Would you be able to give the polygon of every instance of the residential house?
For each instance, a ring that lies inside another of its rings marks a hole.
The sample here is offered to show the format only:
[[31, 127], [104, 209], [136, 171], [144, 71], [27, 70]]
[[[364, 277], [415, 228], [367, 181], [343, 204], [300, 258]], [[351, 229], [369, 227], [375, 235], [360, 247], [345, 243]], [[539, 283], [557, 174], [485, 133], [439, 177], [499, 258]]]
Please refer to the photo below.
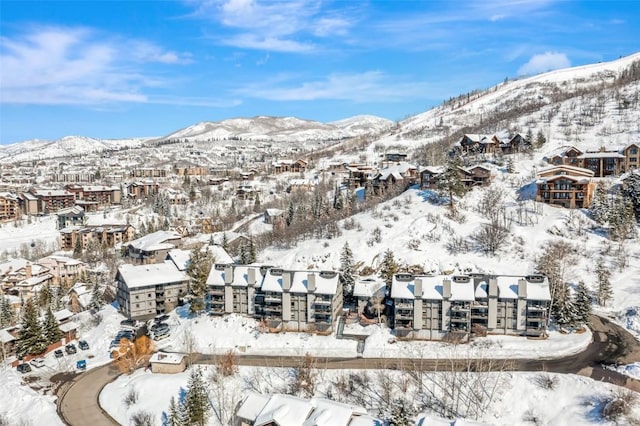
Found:
[[463, 153], [474, 154], [495, 154], [500, 148], [502, 141], [495, 135], [487, 136], [489, 135], [471, 134], [464, 134], [458, 144], [461, 148]]
[[75, 206], [60, 210], [56, 213], [57, 219], [57, 226], [59, 230], [72, 226], [79, 226], [84, 225], [86, 220], [85, 216], [85, 212], [83, 208], [79, 206]]
[[93, 244], [106, 247], [113, 247], [132, 240], [135, 236], [136, 231], [134, 227], [125, 223], [124, 225], [105, 225], [80, 227], [76, 226], [71, 226], [60, 230], [60, 238], [61, 248], [65, 250], [71, 250], [75, 248], [78, 238], [83, 250], [88, 248]]
[[640, 166], [640, 146], [634, 143], [632, 143], [625, 147], [622, 151], [622, 153], [625, 157], [624, 165], [621, 171], [624, 172], [629, 172], [636, 169]]
[[417, 183], [419, 179], [419, 175], [416, 167], [409, 163], [403, 162], [380, 170], [372, 179], [371, 183], [374, 193], [382, 193], [391, 187], [402, 189], [405, 189], [409, 186]]
[[362, 187], [366, 187], [367, 185], [373, 178], [378, 173], [378, 169], [370, 165], [353, 163], [345, 166], [348, 174], [345, 181], [347, 187], [353, 189]]
[[46, 267], [53, 276], [53, 285], [59, 285], [63, 284], [65, 285], [70, 284], [84, 273], [86, 272], [86, 267], [85, 263], [79, 260], [63, 256], [57, 256], [51, 255], [40, 259], [36, 262], [42, 266]]
[[587, 169], [565, 165], [559, 165], [538, 171], [536, 183], [537, 189], [536, 201], [561, 206], [568, 208], [585, 208], [589, 206], [591, 202], [595, 188], [595, 184], [593, 180], [594, 172]]
[[249, 392], [236, 407], [234, 426], [273, 426], [277, 425], [296, 426], [383, 426], [383, 421], [369, 416], [365, 408], [356, 405], [346, 404], [323, 398], [316, 397], [308, 400], [293, 396], [281, 394], [265, 395]]
[[160, 262], [164, 261], [169, 250], [176, 248], [181, 244], [182, 240], [181, 235], [173, 231], [158, 231], [128, 242], [126, 248], [129, 262], [141, 264]]
[[391, 293], [394, 304], [392, 323], [398, 337], [417, 339], [440, 340], [452, 335], [467, 339], [472, 334], [510, 334], [540, 337], [545, 336], [550, 297], [548, 280], [542, 276], [494, 276], [482, 274], [476, 274], [453, 276], [432, 276], [405, 274], [396, 274], [393, 279]]
[[491, 169], [489, 167], [479, 164], [470, 167], [460, 168], [461, 174], [460, 172], [461, 179], [464, 185], [469, 189], [470, 189], [476, 186], [484, 186], [489, 185], [493, 177]]
[[445, 171], [444, 167], [440, 166], [430, 166], [423, 168], [420, 172], [420, 185], [421, 189], [437, 189], [437, 184], [439, 176]]
[[505, 155], [518, 153], [532, 151], [532, 141], [527, 140], [526, 138], [519, 133], [515, 133], [508, 141], [500, 143], [500, 147], [502, 154], [506, 154]]
[[157, 182], [150, 180], [142, 180], [140, 181], [133, 182], [126, 186], [128, 197], [135, 199], [142, 199], [156, 195], [159, 193], [159, 186]]
[[299, 158], [298, 160], [283, 160], [275, 161], [271, 163], [271, 174], [278, 174], [287, 172], [300, 173], [304, 173], [308, 166], [308, 162]]
[[116, 275], [117, 290], [116, 297], [121, 312], [130, 319], [148, 319], [160, 314], [164, 314], [175, 308], [179, 304], [179, 299], [187, 294], [190, 278], [185, 272], [181, 271], [171, 262], [153, 264], [137, 265], [125, 264], [120, 266]]
[[20, 218], [22, 214], [22, 210], [20, 204], [20, 198], [17, 194], [9, 192], [0, 192], [0, 221], [15, 220]]
[[92, 297], [92, 287], [88, 284], [80, 282], [76, 282], [69, 291], [68, 295], [69, 301], [69, 306], [70, 310], [74, 313], [78, 313], [89, 309], [91, 303]]
[[53, 276], [47, 267], [31, 262], [26, 259], [12, 259], [4, 262], [0, 263], [0, 284], [4, 293], [16, 296], [29, 297], [39, 290], [41, 286], [53, 283]]
[[271, 209], [266, 209], [264, 212], [264, 223], [274, 225], [279, 221], [282, 221], [284, 217], [284, 211], [280, 209], [270, 208]]

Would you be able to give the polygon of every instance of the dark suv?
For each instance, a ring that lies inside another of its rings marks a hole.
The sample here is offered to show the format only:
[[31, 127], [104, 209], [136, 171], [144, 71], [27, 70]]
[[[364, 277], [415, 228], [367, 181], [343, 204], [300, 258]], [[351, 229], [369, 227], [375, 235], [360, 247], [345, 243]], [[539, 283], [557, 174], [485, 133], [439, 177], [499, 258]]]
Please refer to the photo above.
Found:
[[80, 340], [78, 343], [79, 348], [82, 350], [87, 350], [89, 349], [89, 345], [87, 341], [85, 340]]
[[17, 366], [17, 371], [19, 371], [21, 373], [27, 373], [32, 371], [31, 366], [27, 363], [22, 363]]
[[69, 344], [65, 346], [65, 352], [68, 354], [74, 354], [78, 351], [77, 350], [74, 344]]

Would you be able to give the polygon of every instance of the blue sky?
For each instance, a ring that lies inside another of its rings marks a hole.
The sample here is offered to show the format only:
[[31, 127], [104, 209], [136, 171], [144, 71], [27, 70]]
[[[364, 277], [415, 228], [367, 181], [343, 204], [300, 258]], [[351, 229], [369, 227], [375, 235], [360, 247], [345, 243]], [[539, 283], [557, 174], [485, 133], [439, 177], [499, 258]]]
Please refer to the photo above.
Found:
[[427, 110], [451, 96], [500, 83], [506, 77], [534, 74], [551, 69], [615, 59], [640, 50], [640, 3], [635, 1], [506, 0], [404, 1], [236, 0], [132, 1], [56, 1], [1, 0], [0, 5], [0, 145], [30, 139], [55, 139], [68, 135], [114, 138], [164, 135], [197, 122], [258, 115], [293, 116], [326, 122], [361, 114], [373, 114], [395, 120]]

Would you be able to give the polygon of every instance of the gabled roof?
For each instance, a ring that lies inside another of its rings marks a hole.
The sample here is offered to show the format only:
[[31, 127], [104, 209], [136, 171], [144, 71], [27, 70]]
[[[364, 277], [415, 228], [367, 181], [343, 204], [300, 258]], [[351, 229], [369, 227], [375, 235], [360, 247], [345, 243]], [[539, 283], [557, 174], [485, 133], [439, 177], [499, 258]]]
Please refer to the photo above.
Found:
[[141, 265], [135, 265], [127, 264], [121, 265], [118, 269], [118, 273], [125, 284], [131, 289], [131, 288], [177, 283], [189, 280], [189, 276], [177, 268], [173, 262], [164, 262], [164, 263]]
[[139, 250], [148, 252], [174, 248], [176, 246], [172, 243], [168, 243], [169, 240], [181, 239], [181, 235], [173, 231], [158, 231], [151, 234], [146, 235], [138, 239], [130, 241], [127, 245]]
[[590, 178], [594, 176], [594, 171], [580, 167], [578, 167], [567, 165], [556, 165], [539, 170], [537, 174], [538, 177], [545, 178], [555, 176], [564, 176], [585, 177]]
[[302, 426], [305, 420], [314, 408], [309, 401], [289, 395], [275, 394], [269, 400], [258, 416], [255, 421], [254, 426], [264, 426], [274, 422], [278, 425], [285, 426]]

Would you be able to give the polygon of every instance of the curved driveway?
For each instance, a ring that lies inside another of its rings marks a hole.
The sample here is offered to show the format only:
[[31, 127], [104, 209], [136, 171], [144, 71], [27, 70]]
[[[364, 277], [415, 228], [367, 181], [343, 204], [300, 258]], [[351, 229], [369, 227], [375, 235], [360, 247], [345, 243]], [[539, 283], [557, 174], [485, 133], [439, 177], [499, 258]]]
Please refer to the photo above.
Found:
[[[624, 364], [640, 361], [640, 343], [624, 329], [605, 318], [593, 315], [590, 326], [593, 333], [593, 341], [584, 352], [565, 357], [550, 359], [502, 359], [475, 361], [469, 360], [446, 361], [448, 369], [452, 364], [461, 370], [465, 370], [476, 365], [480, 368], [504, 369], [514, 371], [543, 371], [578, 374], [640, 391], [640, 381], [629, 378], [619, 373], [604, 368], [603, 364]], [[65, 423], [72, 426], [111, 426], [119, 424], [100, 407], [98, 397], [103, 387], [118, 377], [118, 371], [109, 364], [78, 375], [59, 392], [58, 411]], [[340, 358], [319, 357], [314, 358], [317, 368], [338, 369], [401, 369], [406, 368], [426, 370], [435, 370], [442, 367], [444, 360], [421, 359], [357, 358]], [[243, 355], [237, 355], [238, 365], [273, 367], [296, 367], [302, 365], [304, 357]], [[215, 356], [199, 354], [198, 363], [215, 363]]]

